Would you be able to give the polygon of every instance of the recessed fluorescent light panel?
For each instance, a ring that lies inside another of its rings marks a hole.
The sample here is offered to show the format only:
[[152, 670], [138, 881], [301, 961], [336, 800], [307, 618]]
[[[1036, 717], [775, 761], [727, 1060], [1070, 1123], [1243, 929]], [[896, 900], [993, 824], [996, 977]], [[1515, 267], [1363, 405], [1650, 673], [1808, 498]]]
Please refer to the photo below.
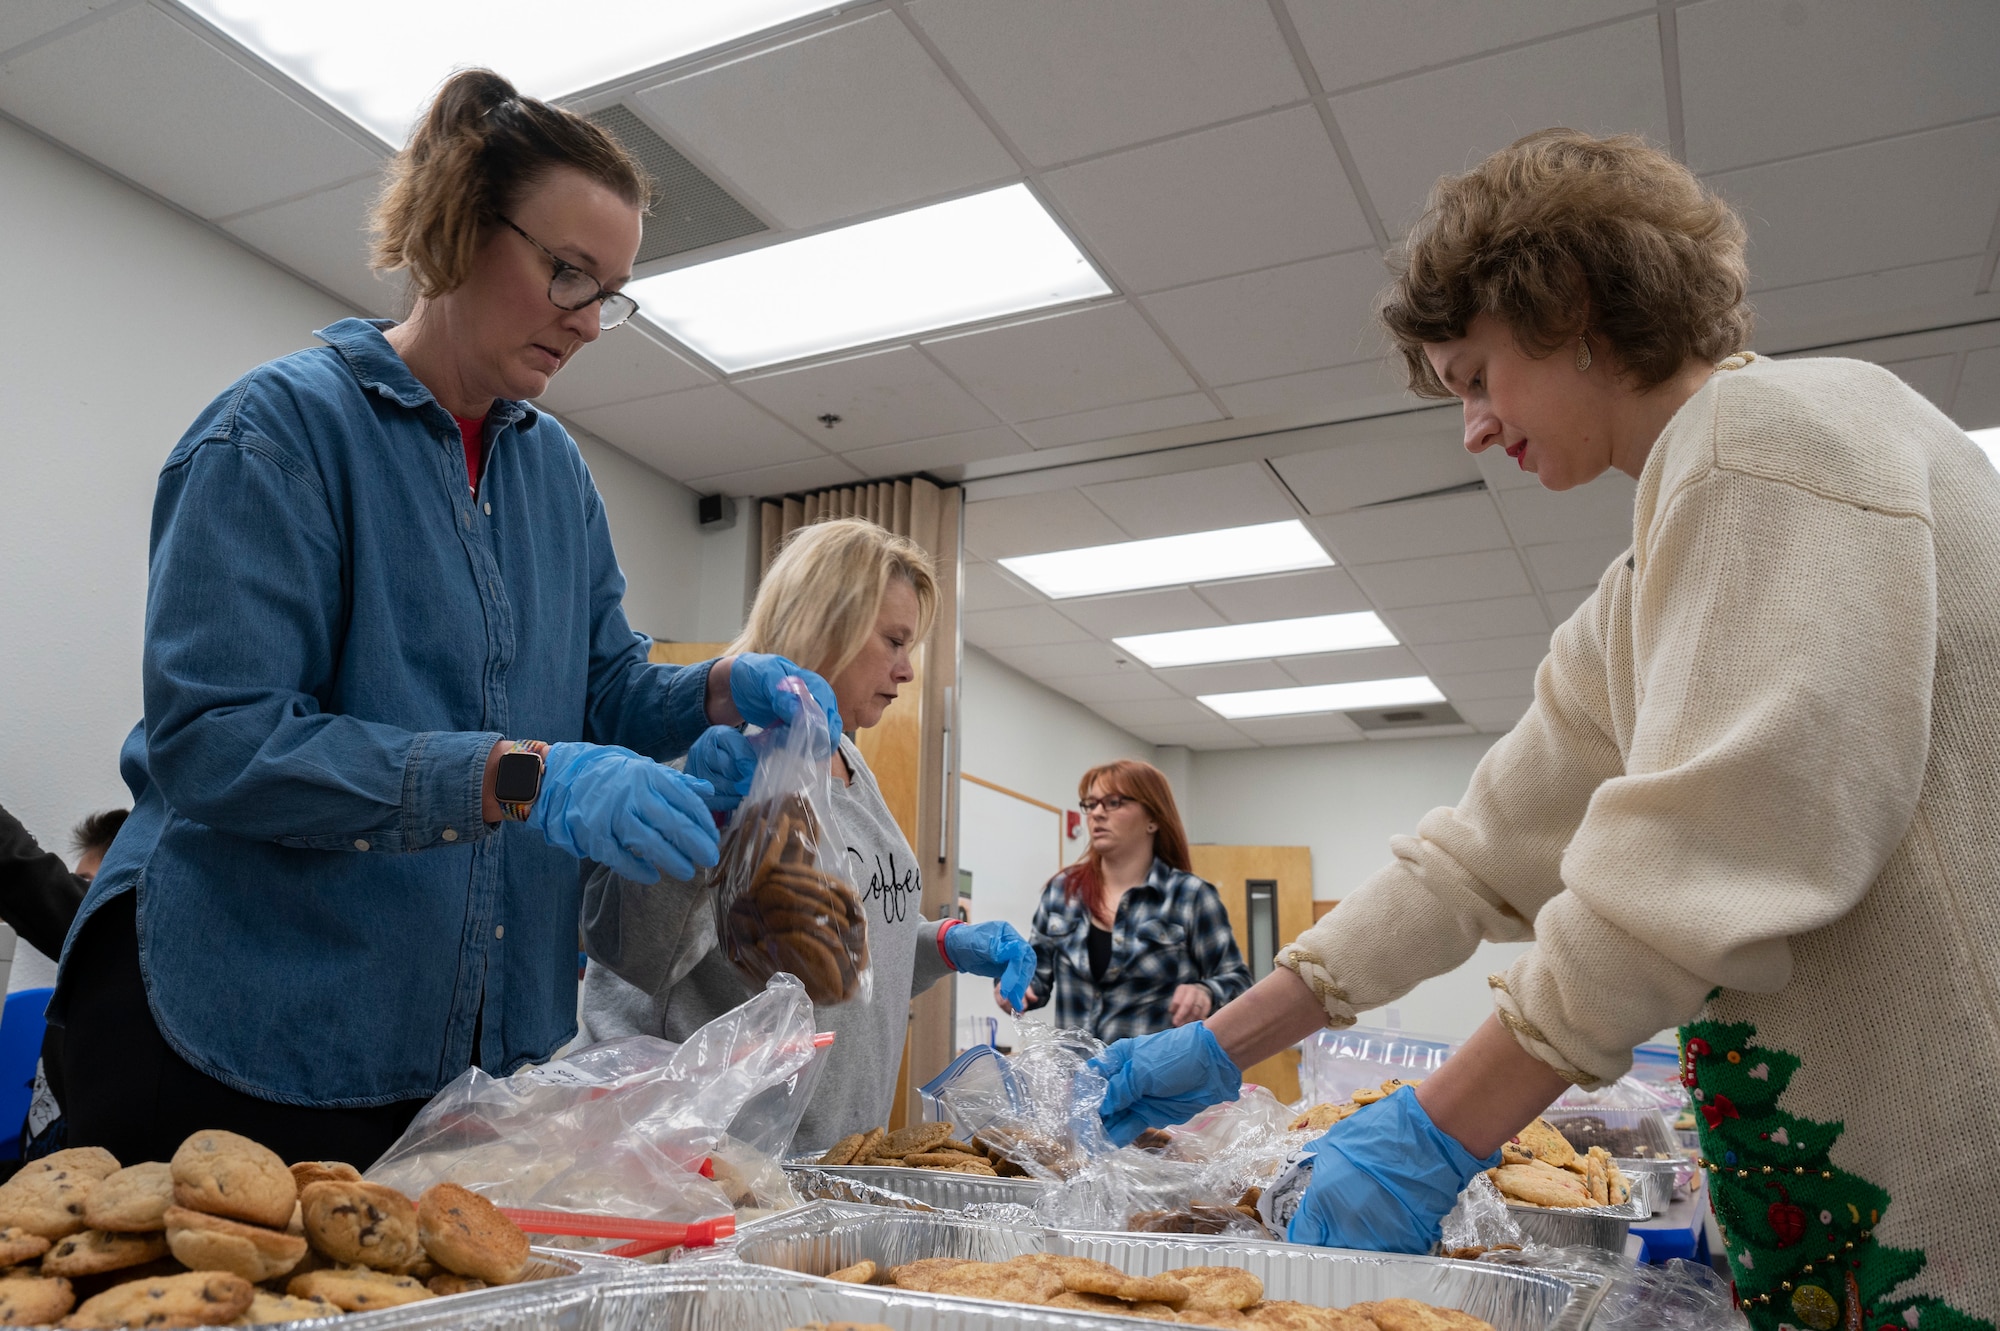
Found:
[[727, 372], [739, 371], [943, 328], [1109, 294], [1111, 289], [1025, 185], [1014, 185], [709, 261], [636, 281], [626, 288], [652, 321]]
[[1050, 598], [1061, 599], [1329, 567], [1334, 562], [1298, 520], [1280, 522], [1001, 559], [997, 562]]
[[1358, 612], [1166, 632], [1115, 638], [1113, 642], [1155, 668], [1336, 652], [1396, 645], [1398, 640], [1374, 612]]
[[559, 97], [836, 7], [823, 0], [575, 0], [559, 8], [523, 0], [181, 0], [184, 4], [393, 145], [400, 146], [437, 87], [457, 68], [494, 68], [526, 95], [542, 99]]
[[1401, 678], [1198, 696], [1198, 701], [1225, 718], [1231, 720], [1364, 709], [1441, 702], [1445, 697], [1426, 675]]
[[2000, 468], [2000, 426], [1990, 428], [1968, 431], [1969, 436], [1987, 455], [1997, 468]]

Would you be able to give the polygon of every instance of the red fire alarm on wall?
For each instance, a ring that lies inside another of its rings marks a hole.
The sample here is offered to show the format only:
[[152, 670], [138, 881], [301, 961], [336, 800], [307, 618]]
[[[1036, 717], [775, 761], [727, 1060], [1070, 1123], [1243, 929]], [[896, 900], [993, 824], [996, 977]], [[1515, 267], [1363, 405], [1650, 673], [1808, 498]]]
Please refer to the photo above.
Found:
[[1076, 840], [1081, 836], [1082, 824], [1082, 816], [1077, 810], [1066, 811], [1066, 835], [1069, 840]]

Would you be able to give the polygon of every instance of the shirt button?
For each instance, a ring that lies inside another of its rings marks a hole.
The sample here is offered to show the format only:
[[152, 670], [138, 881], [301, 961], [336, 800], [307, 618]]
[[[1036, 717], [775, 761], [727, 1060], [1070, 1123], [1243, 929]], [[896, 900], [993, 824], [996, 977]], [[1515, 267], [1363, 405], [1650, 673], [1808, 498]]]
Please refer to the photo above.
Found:
[[442, 841], [451, 842], [455, 842], [458, 836], [457, 832], [451, 828], [445, 828], [441, 834]]
[[491, 502], [486, 502], [484, 505], [484, 512], [490, 517], [492, 510]]
[[370, 849], [370, 844], [368, 840], [364, 839], [356, 839], [353, 844], [356, 851], [365, 852]]
[[495, 940], [499, 940], [504, 938], [504, 926], [496, 926], [494, 933]]

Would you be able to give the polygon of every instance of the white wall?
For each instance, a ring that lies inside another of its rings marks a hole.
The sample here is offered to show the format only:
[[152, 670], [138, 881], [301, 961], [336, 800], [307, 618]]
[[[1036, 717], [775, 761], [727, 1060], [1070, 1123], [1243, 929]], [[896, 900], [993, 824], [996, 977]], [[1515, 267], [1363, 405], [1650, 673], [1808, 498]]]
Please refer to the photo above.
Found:
[[[1493, 736], [1465, 736], [1197, 753], [1192, 758], [1194, 796], [1190, 824], [1193, 840], [1226, 844], [1303, 844], [1312, 848], [1315, 899], [1338, 899], [1389, 860], [1388, 838], [1413, 830], [1420, 816], [1436, 806], [1456, 804]], [[1454, 1038], [1467, 1037], [1492, 1009], [1485, 976], [1505, 968], [1525, 945], [1486, 944], [1458, 971], [1426, 982], [1392, 1006], [1361, 1015], [1362, 1023]]]
[[[159, 465], [197, 411], [241, 373], [267, 359], [315, 344], [310, 331], [353, 312], [236, 244], [5, 120], [0, 120], [0, 249], [16, 258], [0, 327], [0, 628], [0, 800], [52, 849], [64, 850], [68, 828], [87, 811], [128, 803], [116, 770], [117, 747], [141, 711], [139, 670], [150, 510]], [[711, 538], [698, 534], [692, 493], [594, 440], [582, 445], [605, 498], [636, 627], [669, 636], [694, 639], [714, 626], [704, 621], [702, 562]], [[29, 300], [21, 284], [33, 273], [61, 288], [59, 298]], [[717, 613], [728, 620], [726, 558]]]
[[960, 711], [960, 770], [1065, 809], [1075, 807], [1077, 781], [1088, 768], [1120, 757], [1154, 761], [1154, 747], [1070, 699], [1056, 693], [975, 648], [967, 646], [962, 664]]

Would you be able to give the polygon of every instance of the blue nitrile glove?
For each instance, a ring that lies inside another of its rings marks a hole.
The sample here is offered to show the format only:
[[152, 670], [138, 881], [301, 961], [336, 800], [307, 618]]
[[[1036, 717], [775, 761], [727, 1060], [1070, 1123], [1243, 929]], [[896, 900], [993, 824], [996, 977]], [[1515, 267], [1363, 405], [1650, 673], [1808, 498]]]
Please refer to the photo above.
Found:
[[825, 714], [833, 747], [837, 751], [842, 733], [842, 724], [835, 695], [829, 685], [818, 675], [781, 656], [758, 653], [745, 653], [735, 657], [730, 669], [729, 683], [732, 700], [745, 722], [765, 728], [783, 724], [791, 719], [798, 705], [797, 697], [780, 689], [778, 685], [785, 677], [796, 677], [802, 680]]
[[706, 730], [688, 752], [685, 764], [686, 775], [709, 784], [713, 792], [702, 800], [710, 810], [718, 813], [732, 811], [748, 793], [757, 763], [756, 751], [745, 736], [732, 727], [717, 725]]
[[1108, 1080], [1100, 1111], [1107, 1134], [1115, 1145], [1128, 1145], [1146, 1128], [1179, 1125], [1213, 1104], [1237, 1099], [1241, 1090], [1241, 1074], [1204, 1023], [1194, 1023], [1159, 1033], [1117, 1041], [1087, 1065]]
[[998, 920], [974, 924], [956, 923], [945, 930], [942, 941], [947, 960], [957, 970], [997, 980], [1003, 997], [1017, 1012], [1023, 1010], [1027, 987], [1036, 970], [1037, 957], [1032, 945], [1010, 924]]
[[542, 787], [525, 820], [555, 846], [580, 858], [591, 859], [636, 882], [654, 883], [664, 875], [690, 881], [700, 866], [714, 866], [718, 859], [718, 832], [702, 798], [713, 793], [708, 784], [621, 747], [580, 743], [552, 744], [545, 756]]
[[1482, 1161], [1431, 1122], [1412, 1087], [1404, 1087], [1337, 1124], [1307, 1148], [1315, 1157], [1311, 1177], [1285, 1235], [1293, 1243], [1399, 1253], [1427, 1253], [1440, 1237], [1441, 1222], [1474, 1175], [1501, 1162], [1499, 1151]]

